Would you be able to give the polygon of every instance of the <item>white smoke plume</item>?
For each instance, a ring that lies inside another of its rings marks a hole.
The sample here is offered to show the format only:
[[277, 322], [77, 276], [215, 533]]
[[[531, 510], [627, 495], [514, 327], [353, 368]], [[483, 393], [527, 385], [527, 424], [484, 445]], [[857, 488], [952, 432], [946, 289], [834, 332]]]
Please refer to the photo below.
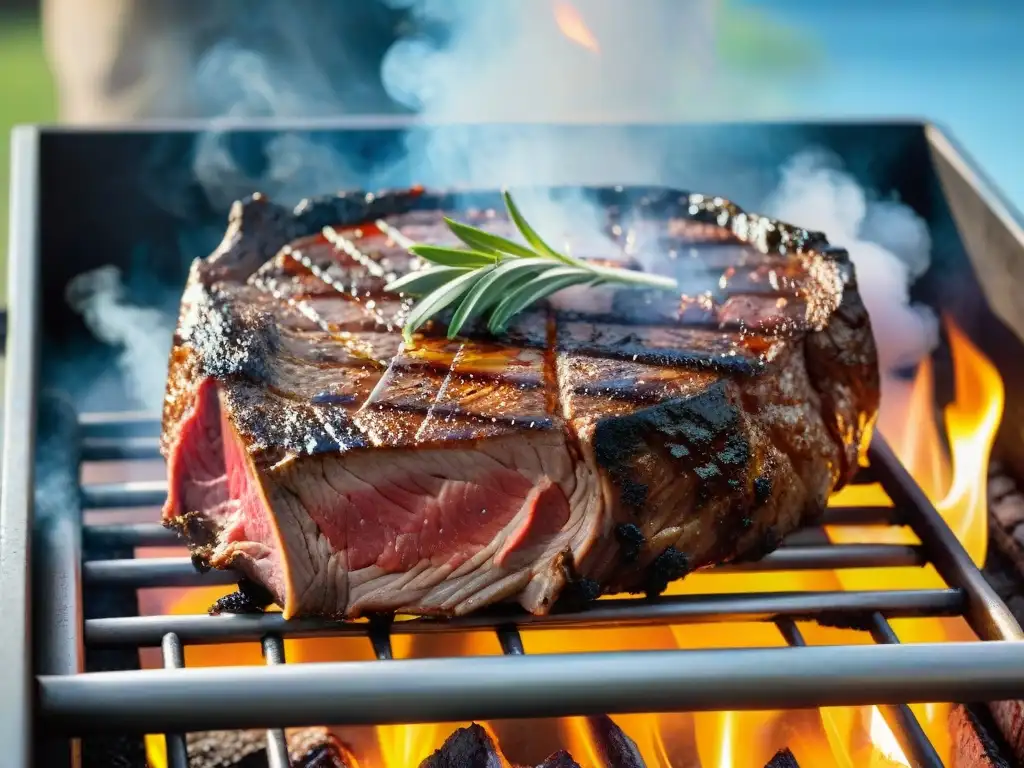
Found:
[[246, 118], [269, 117], [321, 117], [331, 114], [340, 107], [324, 77], [307, 57], [300, 42], [295, 41], [287, 48], [292, 55], [283, 65], [260, 53], [229, 40], [215, 46], [200, 60], [196, 74], [197, 89], [206, 101], [218, 106], [215, 127], [199, 137], [193, 162], [194, 174], [214, 206], [223, 209], [240, 197], [259, 190], [277, 201], [294, 204], [306, 196], [328, 193], [338, 188], [351, 175], [347, 165], [338, 153], [292, 134], [283, 134], [270, 140], [266, 149], [267, 165], [258, 175], [245, 171], [236, 162], [227, 143], [227, 131], [216, 129], [217, 121], [236, 125]]
[[842, 170], [835, 158], [819, 151], [809, 151], [792, 158], [782, 169], [781, 183], [765, 203], [765, 212], [781, 220], [806, 228], [824, 232], [832, 243], [847, 249], [855, 266], [859, 288], [875, 329], [882, 373], [893, 374], [916, 365], [936, 347], [939, 333], [937, 318], [930, 308], [910, 302], [910, 285], [926, 271], [930, 260], [931, 242], [927, 224], [909, 208], [895, 201], [871, 200], [853, 178]]
[[716, 51], [718, 2], [711, 0], [574, 0], [500, 0], [484, 3], [473, 0], [391, 0], [391, 4], [409, 8], [423, 27], [441, 27], [447, 31], [440, 42], [414, 35], [395, 44], [385, 58], [382, 75], [391, 96], [429, 116], [457, 120], [500, 122], [573, 121], [577, 122], [664, 121], [684, 118], [726, 119], [750, 115], [751, 97], [728, 83], [718, 70]]
[[160, 410], [163, 400], [166, 370], [172, 339], [174, 317], [155, 307], [136, 305], [129, 300], [119, 268], [107, 266], [81, 275], [72, 280], [67, 289], [67, 300], [74, 310], [81, 314], [87, 326], [97, 339], [120, 350], [117, 361], [130, 393], [147, 409], [156, 412]]

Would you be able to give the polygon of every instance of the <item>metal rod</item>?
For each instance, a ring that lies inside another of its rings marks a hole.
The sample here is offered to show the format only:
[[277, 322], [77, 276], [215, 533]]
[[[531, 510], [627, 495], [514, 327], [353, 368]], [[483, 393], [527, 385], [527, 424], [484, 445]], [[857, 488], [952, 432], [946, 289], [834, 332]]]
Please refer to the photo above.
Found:
[[[87, 509], [106, 509], [162, 506], [166, 497], [166, 483], [162, 481], [134, 481], [136, 482], [85, 485], [81, 489], [82, 506]], [[83, 448], [83, 459], [86, 459]]]
[[[911, 761], [912, 765], [924, 768], [943, 768], [943, 762], [913, 712], [907, 704], [880, 704], [878, 708], [904, 753]], [[873, 613], [870, 618], [870, 633], [877, 643], [891, 645], [899, 644], [898, 638], [885, 618], [880, 613]]]
[[[282, 728], [268, 728], [266, 736], [267, 740], [267, 753], [269, 768], [289, 768], [290, 764], [286, 735]], [[285, 665], [285, 653], [283, 641], [276, 635], [268, 634], [262, 638], [261, 642], [265, 659], [268, 665]]]
[[27, 768], [34, 763], [33, 751], [32, 622], [33, 607], [30, 564], [31, 560], [33, 514], [39, 344], [37, 326], [40, 299], [39, 264], [40, 135], [34, 128], [22, 125], [11, 132], [10, 208], [8, 242], [9, 287], [7, 293], [9, 308], [4, 395], [2, 478], [0, 482], [0, 575], [3, 579], [0, 601], [0, 668], [3, 672], [3, 705], [0, 709], [0, 742], [9, 765]]
[[368, 632], [375, 655], [378, 660], [389, 660], [393, 659], [393, 650], [391, 636], [391, 627], [393, 622], [389, 619], [385, 618], [376, 618], [369, 621]]
[[84, 526], [83, 534], [86, 540], [98, 546], [123, 547], [164, 547], [185, 544], [176, 532], [157, 523], [119, 524], [93, 524]]
[[525, 655], [525, 651], [520, 633], [517, 627], [513, 624], [501, 624], [495, 630], [504, 655], [517, 656]]
[[882, 438], [876, 435], [871, 445], [869, 460], [880, 481], [895, 504], [902, 509], [907, 521], [926, 549], [934, 566], [948, 585], [964, 588], [968, 599], [964, 617], [982, 640], [1024, 640], [1024, 633], [1008, 609], [985, 579], [959, 541], [926, 496]]
[[[912, 765], [922, 768], [943, 768], [943, 765], [930, 741], [906, 703], [895, 705], [879, 705], [879, 709], [902, 750], [912, 761]], [[808, 647], [805, 639], [795, 622], [788, 618], [778, 619], [776, 625], [789, 646], [799, 648]], [[886, 622], [878, 613], [874, 614]]]
[[[843, 544], [837, 545], [780, 548], [757, 561], [731, 564], [715, 568], [710, 572], [756, 572], [798, 570], [826, 570], [859, 568], [917, 566], [925, 562], [924, 551], [918, 546], [883, 544]], [[236, 572], [215, 570], [204, 573], [197, 571], [189, 557], [176, 558], [151, 558], [136, 560], [101, 560], [84, 563], [83, 576], [85, 584], [130, 586], [137, 588], [175, 586], [179, 587], [219, 585], [235, 583], [240, 579]]]
[[207, 586], [233, 584], [239, 582], [240, 574], [229, 570], [211, 570], [204, 573], [197, 570], [189, 558], [149, 558], [128, 560], [100, 560], [83, 563], [83, 580], [86, 585], [123, 586], [137, 588]]
[[[167, 486], [164, 480], [100, 484], [83, 487], [83, 496], [86, 501], [94, 502], [92, 508], [122, 508], [129, 507], [162, 506], [166, 498]], [[826, 509], [820, 521], [820, 525], [879, 525], [898, 524], [901, 520], [901, 514], [897, 508], [881, 506], [861, 506], [859, 507], [831, 507]], [[85, 459], [98, 460], [88, 454], [90, 441], [86, 439], [83, 449]], [[125, 454], [111, 457], [117, 459], [136, 458]]]
[[131, 437], [92, 437], [84, 439], [82, 448], [84, 461], [98, 462], [105, 461], [132, 461], [159, 460], [161, 456], [159, 450], [159, 438], [153, 437], [133, 436]]
[[152, 436], [160, 434], [161, 424], [161, 417], [160, 413], [143, 412], [116, 411], [112, 412], [87, 412], [79, 415], [78, 420], [84, 435], [90, 437]]
[[858, 507], [829, 507], [825, 512], [821, 520], [821, 525], [899, 525], [903, 523], [902, 513], [894, 507], [878, 506]]
[[[168, 764], [168, 768], [189, 768], [189, 762], [187, 744], [185, 737], [180, 731], [176, 733], [166, 733], [165, 738]], [[185, 667], [183, 646], [179, 638], [173, 633], [167, 633], [163, 638], [161, 644], [164, 668], [171, 670], [181, 670]]]
[[[538, 616], [507, 607], [490, 609], [451, 619], [412, 619], [395, 622], [389, 629], [390, 633], [413, 634], [491, 629], [504, 624], [513, 624], [533, 630], [598, 627], [630, 627], [654, 625], [769, 620], [777, 616], [828, 619], [862, 615], [876, 611], [892, 617], [959, 615], [963, 606], [963, 594], [958, 590], [942, 590], [794, 592], [667, 596], [652, 600], [628, 599], [599, 600], [578, 611]], [[119, 646], [144, 647], [158, 645], [164, 633], [172, 630], [190, 644], [254, 641], [270, 631], [283, 637], [357, 636], [367, 634], [367, 623], [307, 618], [284, 620], [278, 611], [255, 615], [173, 615], [94, 619], [86, 622], [85, 635], [88, 647]]]
[[873, 470], [874, 469], [870, 466], [858, 468], [859, 469], [851, 484], [852, 485], [864, 485], [879, 482], [877, 475]]
[[919, 566], [926, 562], [925, 552], [920, 546], [881, 544], [843, 544], [839, 545], [795, 547], [783, 547], [770, 553], [760, 560], [740, 563], [731, 563], [712, 569], [718, 572], [757, 572], [795, 570], [829, 570], [861, 568]]
[[40, 726], [71, 734], [99, 731], [148, 732], [160, 727], [179, 731], [304, 726], [316, 724], [381, 724], [648, 712], [783, 709], [913, 702], [1000, 700], [1024, 697], [1024, 644], [1011, 642], [808, 647], [798, 653], [788, 648], [646, 651], [428, 659], [283, 665], [270, 667], [233, 667], [115, 672], [37, 678]]
[[802, 648], [808, 647], [802, 633], [796, 623], [788, 617], [784, 617], [775, 621], [776, 626], [789, 646]]
[[[79, 473], [79, 429], [77, 415], [72, 404], [63, 397], [51, 392], [40, 395], [38, 417], [39, 431], [44, 437], [37, 446], [35, 461], [36, 487], [31, 571], [33, 580], [33, 604], [34, 670], [41, 674], [78, 674], [84, 667], [83, 624], [80, 573], [82, 557], [81, 513], [76, 492]], [[40, 739], [35, 757], [37, 764], [51, 766], [76, 766], [80, 764], [80, 744], [66, 739]]]
[[[183, 539], [174, 531], [158, 523], [114, 523], [112, 524], [92, 524], [85, 526], [85, 536], [94, 540], [117, 545], [139, 547], [185, 545]], [[890, 525], [895, 523], [897, 516], [894, 510], [884, 507], [851, 507], [832, 510], [822, 521], [822, 525], [858, 526], [875, 525]], [[816, 544], [820, 538], [826, 536], [820, 526], [798, 530], [786, 538], [786, 544], [792, 546], [805, 541]]]

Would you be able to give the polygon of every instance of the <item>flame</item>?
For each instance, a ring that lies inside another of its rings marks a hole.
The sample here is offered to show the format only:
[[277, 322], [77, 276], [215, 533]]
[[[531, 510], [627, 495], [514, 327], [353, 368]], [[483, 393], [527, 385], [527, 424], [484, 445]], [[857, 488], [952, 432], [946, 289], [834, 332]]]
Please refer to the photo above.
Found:
[[870, 719], [870, 734], [871, 740], [882, 757], [889, 761], [910, 767], [910, 763], [903, 752], [895, 736], [884, 719], [878, 707], [872, 707]]
[[444, 732], [440, 724], [413, 724], [409, 725], [381, 726], [376, 729], [383, 766], [419, 766], [421, 762], [439, 747], [452, 731]]
[[571, 4], [565, 0], [554, 0], [553, 7], [553, 14], [557, 26], [564, 36], [571, 41], [596, 54], [600, 53], [600, 47], [596, 38], [587, 26], [578, 10]]
[[[943, 412], [948, 458], [935, 416], [933, 367], [930, 361], [922, 363], [912, 384], [896, 390], [878, 426], [977, 564], [984, 561], [987, 535], [986, 481], [989, 456], [1004, 406], [1004, 386], [993, 364], [947, 319], [947, 333], [955, 368], [955, 399]], [[695, 754], [702, 768], [762, 768], [778, 749], [789, 746], [801, 765], [844, 768], [897, 768], [911, 764], [877, 707], [832, 707], [813, 712], [734, 712], [615, 716], [614, 721], [635, 742], [649, 768], [668, 768], [693, 763]], [[522, 631], [526, 653], [674, 648], [784, 646], [785, 640], [771, 622], [573, 631]], [[696, 574], [669, 587], [669, 594], [735, 593], [756, 591], [902, 589], [943, 587], [943, 581], [932, 568], [893, 568], [827, 572]], [[379, 726], [359, 754], [367, 768], [414, 768], [462, 724]], [[490, 632], [455, 636], [394, 636], [394, 656], [489, 655], [501, 652]], [[567, 718], [557, 725], [535, 723], [522, 728], [527, 739], [540, 739], [542, 731], [568, 750], [584, 768], [605, 768], [594, 733], [582, 718]], [[372, 658], [368, 642], [359, 638], [286, 641], [289, 662]], [[973, 635], [961, 618], [892, 620], [891, 624], [903, 643], [972, 639]], [[188, 647], [186, 664], [263, 664], [257, 644]], [[892, 526], [829, 527], [826, 534], [837, 543], [917, 543], [911, 530]], [[948, 705], [911, 706], [941, 756], [949, 763], [953, 748], [947, 727]], [[809, 645], [871, 643], [865, 633], [800, 623], [799, 628]], [[879, 485], [847, 487], [830, 500], [833, 506], [892, 504]], [[570, 4], [556, 1], [555, 14], [563, 33], [578, 42], [593, 40]], [[180, 591], [171, 612], [203, 612], [221, 590]], [[509, 724], [492, 724], [491, 734], [513, 765], [517, 761]], [[146, 737], [152, 768], [165, 768], [163, 737]]]
[[1000, 423], [1005, 401], [1005, 393], [1002, 381], [995, 367], [967, 338], [953, 323], [946, 323], [954, 361], [956, 401], [945, 410], [945, 423], [950, 440], [953, 471], [953, 479], [946, 494], [935, 504], [978, 568], [984, 564], [987, 545], [987, 477], [992, 445]]
[[[910, 390], [903, 422], [885, 421], [879, 425], [908, 471], [915, 477], [974, 561], [980, 565], [985, 559], [987, 536], [986, 486], [989, 457], [1004, 407], [1005, 391], [996, 368], [949, 318], [945, 324], [954, 366], [955, 400], [943, 411], [951, 461], [944, 453], [934, 418], [934, 371], [930, 360], [922, 364]], [[886, 589], [895, 583], [905, 589], [942, 587], [946, 585], [931, 567], [922, 569], [879, 569], [843, 572], [839, 577], [845, 589]], [[894, 620], [891, 624], [902, 642], [926, 642], [973, 639], [973, 634], [961, 619]], [[829, 536], [834, 542], [917, 543], [917, 538], [907, 529], [891, 527], [829, 528]], [[952, 749], [947, 726], [948, 704], [911, 706], [941, 755]], [[909, 764], [876, 708], [872, 713], [871, 735], [880, 752], [896, 764]], [[851, 489], [834, 497], [832, 504], [892, 504], [880, 486], [874, 485]]]

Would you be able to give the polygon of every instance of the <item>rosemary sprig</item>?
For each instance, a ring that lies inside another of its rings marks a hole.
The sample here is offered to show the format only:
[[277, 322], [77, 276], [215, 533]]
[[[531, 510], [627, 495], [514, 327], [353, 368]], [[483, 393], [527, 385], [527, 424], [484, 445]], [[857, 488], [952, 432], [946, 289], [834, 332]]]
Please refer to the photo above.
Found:
[[503, 190], [503, 199], [509, 215], [525, 241], [525, 245], [445, 217], [446, 226], [465, 244], [465, 248], [417, 244], [407, 248], [411, 253], [431, 263], [429, 267], [412, 272], [389, 283], [385, 290], [420, 297], [409, 313], [402, 332], [406, 340], [429, 319], [451, 306], [457, 305], [446, 334], [453, 339], [471, 317], [489, 312], [488, 331], [494, 334], [503, 333], [514, 316], [536, 302], [570, 286], [611, 284], [676, 291], [679, 285], [670, 278], [632, 270], [600, 266], [561, 253], [550, 247], [524, 218], [508, 192]]

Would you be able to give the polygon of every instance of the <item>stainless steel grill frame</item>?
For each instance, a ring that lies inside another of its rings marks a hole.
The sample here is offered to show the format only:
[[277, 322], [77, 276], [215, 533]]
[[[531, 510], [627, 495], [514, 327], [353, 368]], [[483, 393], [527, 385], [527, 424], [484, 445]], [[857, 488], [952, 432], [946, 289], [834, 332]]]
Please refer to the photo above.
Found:
[[[879, 439], [871, 447], [870, 466], [858, 480], [882, 482], [894, 507], [830, 510], [826, 523], [908, 525], [920, 539], [921, 545], [832, 545], [803, 534], [760, 562], [734, 566], [748, 571], [934, 565], [949, 587], [939, 590], [723, 595], [601, 601], [582, 611], [535, 618], [513, 610], [494, 610], [457, 620], [349, 623], [308, 620], [285, 622], [275, 615], [82, 618], [82, 590], [227, 583], [228, 574], [196, 574], [188, 559], [85, 559], [83, 550], [167, 544], [170, 536], [156, 525], [81, 526], [83, 509], [158, 505], [166, 489], [160, 483], [78, 486], [81, 461], [132, 461], [156, 456], [156, 420], [141, 414], [78, 414], [61, 399], [41, 396], [38, 390], [38, 226], [36, 188], [39, 142], [35, 130], [15, 133], [11, 246], [11, 291], [0, 530], [0, 662], [6, 695], [0, 703], [0, 741], [11, 766], [75, 764], [75, 740], [105, 732], [167, 732], [170, 766], [188, 765], [183, 733], [194, 730], [266, 728], [271, 765], [288, 765], [283, 727], [324, 723], [372, 724], [657, 711], [779, 708], [879, 704], [908, 756], [920, 766], [942, 765], [906, 703], [1024, 698], [1024, 634], [917, 485]], [[774, 621], [790, 648], [525, 655], [519, 629], [624, 626], [743, 620]], [[393, 660], [391, 634], [462, 631], [495, 631], [505, 656], [425, 660]], [[291, 665], [285, 663], [283, 637], [366, 635], [379, 661]], [[983, 642], [900, 645], [888, 618], [963, 615]], [[268, 664], [265, 668], [183, 669], [185, 644], [260, 640]], [[44, 430], [74, 448], [56, 477], [72, 489], [65, 502], [41, 511], [34, 502], [36, 464]], [[162, 647], [164, 670], [82, 673], [83, 654], [107, 648]], [[800, 619], [842, 623], [871, 633], [876, 645], [807, 647], [795, 622]]]

